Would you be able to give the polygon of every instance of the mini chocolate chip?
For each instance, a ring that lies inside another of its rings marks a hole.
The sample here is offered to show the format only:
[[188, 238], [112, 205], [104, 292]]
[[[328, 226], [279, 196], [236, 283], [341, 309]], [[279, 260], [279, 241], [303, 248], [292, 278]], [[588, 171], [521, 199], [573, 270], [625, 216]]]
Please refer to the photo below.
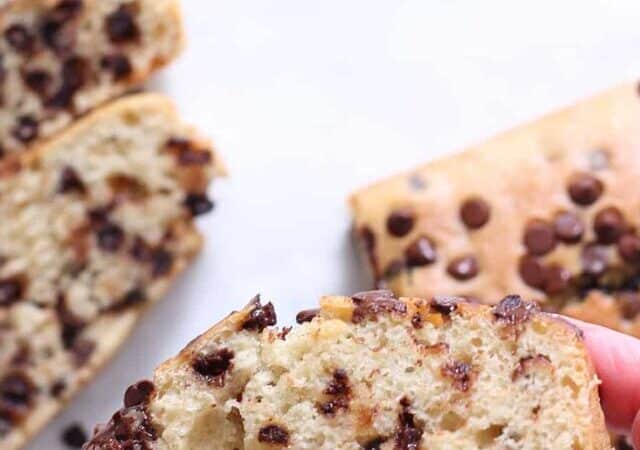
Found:
[[136, 261], [143, 262], [149, 262], [152, 257], [152, 249], [142, 237], [136, 236], [134, 240], [130, 250], [130, 254]]
[[76, 338], [73, 342], [70, 350], [73, 355], [75, 364], [79, 367], [83, 366], [88, 362], [94, 351], [96, 347], [95, 342], [85, 338]]
[[62, 83], [58, 90], [50, 97], [46, 100], [45, 105], [47, 108], [54, 109], [66, 109], [71, 107], [76, 90], [71, 86], [65, 83]]
[[188, 193], [184, 201], [184, 204], [193, 217], [205, 214], [211, 211], [214, 207], [214, 203], [209, 199], [205, 193], [200, 194], [194, 193]]
[[442, 296], [434, 296], [431, 300], [430, 304], [431, 308], [439, 313], [447, 316], [451, 314], [456, 311], [459, 303], [465, 301], [462, 297]]
[[568, 186], [568, 193], [573, 202], [581, 206], [587, 206], [593, 204], [601, 195], [604, 189], [604, 187], [601, 181], [592, 175], [585, 173], [577, 173], [570, 178]]
[[153, 277], [155, 278], [167, 275], [171, 272], [174, 262], [174, 258], [173, 254], [166, 250], [161, 248], [157, 248], [152, 252], [151, 261], [151, 272]]
[[635, 292], [621, 293], [619, 300], [620, 304], [620, 308], [623, 318], [630, 320], [634, 320], [640, 313], [640, 294]]
[[414, 226], [415, 218], [413, 211], [406, 208], [404, 209], [399, 209], [392, 212], [387, 219], [387, 231], [392, 235], [398, 237], [402, 237], [408, 234]]
[[114, 304], [108, 309], [111, 311], [120, 311], [133, 306], [137, 305], [146, 301], [147, 297], [143, 288], [138, 286], [131, 289], [127, 292]]
[[545, 221], [536, 219], [529, 222], [525, 229], [523, 242], [530, 255], [539, 256], [543, 255], [554, 249], [556, 245], [556, 241], [552, 225]]
[[78, 56], [73, 56], [66, 59], [62, 65], [61, 74], [63, 84], [67, 86], [71, 90], [75, 92], [83, 87], [89, 79], [91, 75], [90, 71], [91, 71], [89, 62], [85, 58]]
[[50, 86], [52, 81], [52, 77], [47, 71], [38, 69], [25, 72], [21, 75], [26, 86], [31, 90], [42, 98], [46, 97]]
[[599, 242], [603, 244], [614, 244], [618, 239], [626, 230], [626, 222], [620, 210], [615, 207], [607, 207], [598, 212], [595, 216], [593, 226]]
[[75, 423], [69, 426], [63, 431], [62, 438], [63, 443], [69, 447], [79, 449], [86, 443], [88, 439], [87, 434], [83, 427], [79, 424]]
[[289, 445], [289, 432], [283, 427], [274, 424], [270, 424], [263, 427], [259, 430], [258, 437], [258, 441], [263, 443], [280, 445], [285, 446]]
[[423, 328], [423, 320], [421, 314], [417, 312], [412, 316], [411, 321], [412, 326], [416, 329], [419, 329]]
[[118, 225], [113, 223], [107, 222], [101, 226], [97, 231], [97, 241], [98, 245], [103, 251], [110, 252], [117, 252], [121, 247], [124, 242], [125, 234], [122, 228]]
[[422, 236], [412, 243], [405, 251], [406, 262], [409, 267], [415, 267], [428, 265], [434, 263], [437, 258], [437, 254], [435, 246], [431, 240], [427, 236]]
[[51, 386], [49, 391], [52, 397], [57, 398], [59, 398], [65, 390], [66, 390], [67, 386], [66, 382], [63, 380], [56, 380]]
[[635, 264], [640, 263], [640, 237], [634, 234], [628, 233], [620, 237], [617, 244], [618, 252], [621, 258], [626, 262]]
[[226, 373], [231, 371], [233, 367], [234, 352], [226, 348], [220, 348], [208, 353], [200, 355], [193, 361], [192, 368], [198, 373], [207, 379], [207, 381], [213, 384], [217, 387], [223, 387], [225, 383], [225, 379]]
[[389, 440], [387, 439], [389, 438], [381, 437], [376, 437], [366, 442], [363, 446], [363, 450], [380, 450], [382, 445]]
[[22, 297], [24, 288], [22, 282], [19, 278], [13, 277], [14, 278], [0, 279], [0, 307], [5, 307], [10, 306], [15, 303], [19, 301]]
[[101, 58], [100, 63], [101, 68], [111, 73], [113, 80], [118, 81], [124, 80], [130, 76], [133, 70], [129, 58], [123, 54], [116, 53], [116, 54], [105, 55]]
[[26, 115], [19, 117], [16, 124], [12, 130], [12, 136], [19, 141], [23, 143], [28, 143], [34, 140], [38, 136], [39, 130], [39, 126], [37, 121], [31, 116]]
[[75, 169], [70, 166], [65, 166], [62, 171], [58, 185], [58, 192], [61, 193], [76, 192], [81, 193], [85, 193], [86, 191], [85, 185]]
[[585, 228], [583, 222], [577, 214], [565, 211], [557, 213], [554, 219], [554, 229], [556, 237], [561, 241], [570, 244], [576, 243], [580, 241], [583, 235]]
[[144, 404], [148, 402], [155, 388], [153, 382], [146, 380], [142, 380], [132, 385], [126, 390], [124, 398], [124, 407], [130, 407]]
[[545, 281], [545, 270], [541, 263], [534, 257], [528, 255], [524, 255], [520, 258], [519, 265], [519, 273], [525, 284], [536, 289], [542, 289]]
[[5, 29], [4, 36], [9, 45], [14, 48], [17, 52], [25, 54], [30, 54], [34, 51], [36, 42], [35, 37], [27, 28], [27, 27], [21, 24], [14, 24]]
[[544, 290], [546, 294], [553, 295], [561, 292], [567, 288], [571, 280], [571, 272], [559, 265], [553, 264], [545, 269], [544, 279]]
[[482, 227], [490, 220], [490, 207], [488, 203], [481, 198], [476, 197], [465, 200], [460, 210], [460, 217], [464, 224], [470, 229], [477, 229]]
[[455, 259], [450, 262], [447, 267], [447, 271], [451, 276], [460, 281], [465, 281], [474, 278], [479, 272], [479, 266], [475, 257], [471, 255], [467, 255]]
[[442, 375], [453, 379], [453, 384], [455, 388], [463, 392], [467, 392], [472, 384], [473, 378], [473, 373], [471, 365], [461, 361], [450, 361], [441, 368]]
[[401, 450], [419, 450], [423, 432], [423, 428], [416, 423], [414, 415], [410, 410], [410, 402], [405, 396], [399, 401], [402, 409], [398, 417], [398, 424], [394, 435], [395, 445], [394, 449]]
[[537, 304], [533, 302], [527, 302], [517, 295], [510, 295], [502, 299], [498, 304], [493, 307], [493, 314], [495, 318], [502, 321], [507, 325], [518, 325], [527, 321], [540, 310]]
[[0, 403], [4, 403], [7, 407], [18, 410], [16, 412], [21, 415], [31, 404], [36, 393], [36, 387], [28, 375], [22, 372], [17, 371], [6, 374], [0, 381]]
[[179, 138], [170, 138], [166, 145], [171, 151], [175, 153], [179, 164], [183, 166], [198, 165], [204, 165], [210, 163], [212, 159], [212, 155], [209, 150], [196, 148], [193, 142], [187, 139]]
[[581, 258], [582, 267], [584, 272], [589, 275], [599, 276], [607, 269], [609, 262], [609, 253], [606, 247], [591, 243], [593, 244], [588, 244], [582, 249]]
[[242, 325], [242, 329], [261, 332], [266, 327], [275, 325], [277, 322], [277, 318], [274, 306], [271, 302], [264, 305], [260, 305], [260, 297], [258, 294], [251, 302], [254, 306], [243, 323]]
[[107, 16], [105, 20], [105, 28], [111, 42], [118, 44], [126, 43], [136, 41], [140, 38], [140, 31], [135, 21], [132, 8], [128, 5], [121, 5], [119, 8]]
[[319, 309], [311, 309], [309, 310], [304, 310], [299, 312], [296, 316], [296, 321], [299, 325], [300, 324], [307, 322], [311, 322], [313, 319], [319, 315], [320, 311]]
[[359, 323], [368, 318], [374, 320], [382, 313], [405, 315], [407, 310], [406, 304], [395, 297], [391, 291], [385, 290], [376, 290], [357, 293], [351, 297], [356, 306], [352, 314], [352, 323]]

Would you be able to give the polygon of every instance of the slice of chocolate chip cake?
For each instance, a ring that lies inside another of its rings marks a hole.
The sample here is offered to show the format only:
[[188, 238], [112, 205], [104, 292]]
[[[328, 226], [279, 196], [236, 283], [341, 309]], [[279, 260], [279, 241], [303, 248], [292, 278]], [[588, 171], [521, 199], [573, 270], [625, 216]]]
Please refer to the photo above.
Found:
[[376, 280], [401, 295], [429, 296], [448, 291], [489, 303], [495, 298], [517, 292], [540, 301], [545, 309], [559, 311], [640, 337], [640, 190], [636, 187], [640, 174], [640, 95], [637, 85], [626, 85], [514, 130], [460, 154], [436, 161], [357, 192], [351, 199], [356, 231]]
[[182, 24], [177, 0], [13, 0], [5, 10], [0, 9], [0, 154], [15, 152], [54, 134], [94, 107], [135, 87], [148, 78], [150, 74], [173, 59], [181, 49], [183, 42]]
[[188, 345], [184, 351], [158, 368], [152, 381], [139, 381], [126, 391], [123, 408], [104, 426], [99, 426], [84, 450], [152, 449], [157, 450], [229, 450], [242, 449], [387, 450], [538, 449], [579, 450], [611, 449], [598, 399], [598, 385], [579, 332], [564, 321], [540, 312], [537, 306], [512, 295], [493, 308], [450, 297], [435, 298], [431, 301], [412, 298], [397, 299], [388, 291], [372, 291], [349, 297], [323, 297], [320, 310], [305, 311], [298, 315], [299, 327], [276, 329], [274, 308], [255, 299], [243, 310], [233, 314]]
[[88, 115], [45, 146], [0, 160], [0, 449], [7, 450], [18, 448], [45, 424], [113, 354], [132, 328], [145, 307], [159, 298], [200, 249], [202, 239], [194, 226], [193, 217], [210, 211], [213, 205], [206, 195], [207, 186], [214, 173], [223, 170], [207, 142], [198, 138], [190, 128], [180, 123], [171, 104], [161, 95], [141, 94], [119, 100]]

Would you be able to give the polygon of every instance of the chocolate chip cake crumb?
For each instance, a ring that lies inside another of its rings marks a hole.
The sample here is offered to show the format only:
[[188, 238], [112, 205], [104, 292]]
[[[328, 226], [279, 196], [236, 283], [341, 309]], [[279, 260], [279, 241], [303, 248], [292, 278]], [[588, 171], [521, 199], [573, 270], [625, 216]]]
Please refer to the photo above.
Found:
[[[164, 143], [171, 136], [179, 134], [206, 145], [194, 131], [180, 122], [170, 103], [160, 95], [133, 95], [106, 105], [100, 110], [77, 122], [73, 128], [48, 142], [36, 153], [8, 155], [8, 160], [18, 160], [22, 170], [2, 173], [0, 177], [0, 237], [0, 342], [0, 418], [1, 424], [0, 449], [15, 450], [21, 447], [77, 394], [97, 373], [133, 329], [146, 306], [158, 301], [180, 271], [186, 268], [201, 246], [201, 239], [190, 216], [183, 211], [181, 200], [192, 189], [193, 181], [181, 178], [184, 169], [164, 150]], [[203, 188], [214, 174], [211, 165], [189, 167], [189, 172]], [[127, 393], [126, 407], [135, 406], [145, 398], [144, 383]], [[100, 448], [145, 448], [132, 440], [127, 445], [111, 435]], [[89, 82], [72, 69], [68, 68], [70, 86]], [[74, 57], [72, 53], [59, 58], [60, 65]], [[143, 196], [139, 195], [137, 183], [147, 188]], [[125, 422], [137, 411], [124, 413]], [[172, 275], [159, 279], [155, 277], [161, 273]], [[131, 255], [137, 242], [136, 257]]]
[[285, 446], [289, 444], [289, 435], [288, 431], [283, 427], [275, 424], [271, 424], [263, 427], [259, 430], [258, 441], [264, 443]]
[[87, 434], [84, 428], [78, 423], [73, 423], [63, 430], [62, 436], [62, 441], [67, 447], [80, 449], [87, 442], [88, 438]]
[[[197, 449], [214, 441], [221, 450], [245, 448], [400, 449], [449, 448], [453, 441], [460, 448], [502, 449], [507, 438], [534, 448], [571, 448], [574, 444], [589, 450], [608, 450], [608, 440], [598, 398], [597, 381], [583, 344], [563, 322], [544, 314], [521, 324], [527, 338], [506, 343], [501, 335], [505, 326], [494, 318], [490, 307], [459, 302], [452, 320], [439, 320], [426, 299], [393, 297], [388, 291], [357, 293], [351, 303], [347, 297], [322, 297], [320, 315], [289, 330], [285, 340], [279, 339], [280, 330], [266, 328], [260, 333], [246, 333], [240, 328], [257, 306], [254, 301], [190, 343], [187, 348], [155, 370], [151, 394], [141, 405], [158, 437], [151, 447]], [[225, 377], [225, 389], [216, 389], [192, 368], [195, 358], [222, 349], [233, 352], [232, 371], [217, 363], [202, 372]], [[402, 303], [411, 314], [398, 315], [393, 311], [380, 311], [375, 321], [352, 322], [350, 312], [359, 303], [391, 300]], [[527, 355], [547, 355], [551, 371], [528, 362]], [[509, 399], [511, 407], [506, 421], [504, 409], [495, 407], [503, 397]], [[416, 312], [424, 315], [424, 328], [414, 328], [412, 323]], [[88, 449], [99, 449], [100, 429]], [[521, 366], [524, 372], [513, 381], [514, 371]]]
[[277, 321], [277, 316], [273, 304], [270, 302], [261, 306], [259, 294], [251, 301], [254, 306], [249, 315], [242, 325], [242, 329], [260, 332], [267, 327], [276, 325]]

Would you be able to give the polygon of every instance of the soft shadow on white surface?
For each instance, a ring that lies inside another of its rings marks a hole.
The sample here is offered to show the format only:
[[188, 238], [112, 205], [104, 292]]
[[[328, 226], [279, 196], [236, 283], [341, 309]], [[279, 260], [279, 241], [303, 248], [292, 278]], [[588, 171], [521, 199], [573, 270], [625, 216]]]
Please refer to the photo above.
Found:
[[180, 61], [151, 83], [153, 87], [172, 94], [185, 118], [213, 138], [232, 175], [214, 186], [217, 211], [199, 222], [208, 240], [201, 257], [161, 303], [148, 314], [120, 354], [82, 395], [28, 449], [33, 450], [61, 450], [60, 429], [78, 419], [88, 427], [107, 419], [120, 405], [125, 386], [150, 374], [157, 364], [179, 350], [186, 342], [259, 292], [275, 302], [283, 323], [291, 322], [296, 311], [313, 306], [322, 293], [348, 294], [368, 287], [368, 280], [356, 269], [349, 234], [350, 220], [345, 197], [360, 186], [454, 150], [597, 91], [640, 74], [637, 45], [640, 40], [640, 4], [634, 0], [615, 2], [601, 0], [524, 2], [453, 0], [364, 1], [328, 0], [321, 2], [247, 0], [243, 1], [183, 0], [190, 44]]

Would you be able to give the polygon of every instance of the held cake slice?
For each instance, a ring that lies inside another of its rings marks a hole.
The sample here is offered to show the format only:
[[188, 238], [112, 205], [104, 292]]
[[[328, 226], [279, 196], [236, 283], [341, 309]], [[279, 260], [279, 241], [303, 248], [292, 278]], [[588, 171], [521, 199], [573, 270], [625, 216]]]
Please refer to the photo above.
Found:
[[134, 88], [175, 57], [183, 46], [183, 33], [178, 0], [13, 0], [4, 9], [0, 3], [0, 153], [12, 153], [43, 140], [67, 126], [76, 118], [91, 109]]
[[152, 381], [140, 381], [125, 391], [124, 406], [106, 425], [98, 427], [84, 450], [166, 450], [304, 449], [313, 450], [389, 450], [532, 449], [589, 450], [610, 448], [597, 391], [598, 384], [579, 333], [566, 322], [539, 312], [536, 305], [511, 295], [492, 308], [445, 296], [428, 301], [415, 298], [396, 299], [389, 291], [373, 291], [349, 297], [324, 297], [320, 309], [300, 312], [296, 328], [266, 328], [276, 322], [272, 304], [260, 305], [258, 297], [242, 311], [236, 312], [188, 345], [178, 356], [159, 366]]
[[222, 170], [209, 145], [179, 121], [170, 102], [160, 95], [143, 94], [131, 96], [99, 109], [82, 119], [61, 135], [36, 151], [13, 156], [0, 161], [0, 449], [7, 450], [18, 449], [51, 418], [97, 371], [113, 354], [132, 329], [146, 306], [158, 300], [201, 247], [201, 238], [194, 226], [193, 217], [209, 211], [212, 206], [206, 195], [207, 186], [214, 173]]
[[640, 337], [640, 192], [637, 187], [640, 176], [640, 97], [637, 85], [625, 85], [505, 134], [460, 154], [436, 161], [357, 192], [351, 199], [356, 231], [376, 280], [401, 295], [429, 296], [441, 292], [450, 292], [488, 302], [515, 291], [540, 301], [545, 309], [558, 311]]

